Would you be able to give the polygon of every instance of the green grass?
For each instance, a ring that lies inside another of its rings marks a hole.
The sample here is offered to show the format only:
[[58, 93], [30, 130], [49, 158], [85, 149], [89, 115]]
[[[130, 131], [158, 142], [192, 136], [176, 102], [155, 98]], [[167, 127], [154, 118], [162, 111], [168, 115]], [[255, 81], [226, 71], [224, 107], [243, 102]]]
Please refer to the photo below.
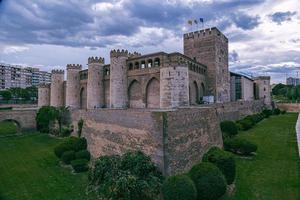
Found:
[[259, 145], [257, 155], [252, 158], [254, 159], [248, 159], [237, 157], [236, 193], [229, 199], [234, 200], [298, 200], [300, 199], [300, 160], [298, 155], [295, 129], [295, 125], [297, 118], [297, 114], [285, 114], [287, 115], [274, 116], [261, 122], [252, 129], [242, 133], [237, 137], [245, 138]]
[[85, 191], [87, 183], [87, 173], [79, 174], [72, 174], [70, 169], [61, 167], [58, 160], [53, 153], [53, 148], [63, 140], [52, 138], [44, 134], [32, 134], [24, 136], [4, 138], [0, 138], [0, 156], [1, 160], [0, 165], [0, 199], [9, 200], [71, 200], [94, 199], [86, 196]]
[[4, 121], [0, 122], [0, 136], [10, 135], [12, 134], [16, 134], [18, 131], [18, 127], [16, 123], [12, 121]]

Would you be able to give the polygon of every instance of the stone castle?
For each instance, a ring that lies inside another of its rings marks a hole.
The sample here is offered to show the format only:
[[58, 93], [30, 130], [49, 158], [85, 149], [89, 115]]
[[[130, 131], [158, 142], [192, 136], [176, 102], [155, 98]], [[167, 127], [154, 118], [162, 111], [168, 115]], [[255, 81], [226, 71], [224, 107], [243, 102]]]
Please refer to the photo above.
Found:
[[[38, 92], [38, 106], [69, 106], [72, 111], [72, 118], [75, 129], [80, 118], [84, 119], [83, 135], [87, 138], [90, 151], [94, 157], [101, 155], [118, 154], [128, 150], [141, 150], [149, 155], [165, 174], [172, 174], [186, 170], [201, 159], [202, 154], [210, 147], [215, 145], [222, 146], [222, 139], [218, 121], [226, 119], [236, 120], [246, 115], [261, 111], [263, 107], [270, 105], [270, 77], [257, 77], [254, 81], [258, 96], [250, 100], [242, 98], [238, 101], [232, 101], [231, 95], [236, 92], [229, 91], [234, 87], [234, 91], [240, 92], [238, 96], [249, 97], [249, 91], [253, 92], [254, 85], [248, 83], [250, 79], [245, 79], [245, 85], [242, 78], [232, 78], [228, 66], [228, 39], [216, 27], [184, 34], [183, 39], [183, 45], [184, 53], [170, 53], [160, 52], [144, 55], [135, 52], [130, 54], [127, 50], [111, 50], [110, 55], [110, 64], [105, 64], [104, 57], [88, 57], [88, 69], [83, 70], [82, 65], [74, 64], [67, 64], [67, 78], [64, 82], [64, 70], [52, 70], [52, 83], [40, 85]], [[198, 106], [206, 95], [212, 97], [214, 104]]]

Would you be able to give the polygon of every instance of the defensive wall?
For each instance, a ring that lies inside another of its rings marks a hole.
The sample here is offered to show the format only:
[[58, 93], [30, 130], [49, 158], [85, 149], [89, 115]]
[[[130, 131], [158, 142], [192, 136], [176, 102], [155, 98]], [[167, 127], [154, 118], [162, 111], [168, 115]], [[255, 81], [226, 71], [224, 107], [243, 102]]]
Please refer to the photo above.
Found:
[[36, 128], [36, 123], [35, 119], [37, 110], [36, 108], [29, 108], [25, 109], [19, 108], [21, 109], [10, 110], [6, 110], [0, 111], [0, 122], [3, 121], [8, 120], [12, 120], [16, 122], [21, 130], [23, 131], [30, 130], [35, 130]]
[[185, 108], [180, 108], [171, 110], [131, 109], [105, 109], [83, 110], [76, 110], [72, 111], [72, 120], [76, 131], [77, 129], [77, 123], [81, 117], [84, 121], [82, 135], [87, 138], [88, 143], [88, 147], [93, 157], [98, 157], [101, 155], [106, 155], [121, 154], [128, 150], [140, 150], [151, 156], [152, 159], [163, 172], [164, 174], [169, 175], [178, 173], [189, 170], [193, 165], [201, 160], [203, 154], [212, 146], [222, 146], [222, 138], [219, 126], [219, 122], [223, 120], [236, 120], [253, 113], [259, 112], [263, 109], [264, 105], [262, 101], [245, 101], [243, 102], [234, 102]]
[[276, 106], [281, 110], [286, 110], [288, 112], [298, 112], [296, 113], [300, 112], [300, 103], [276, 103]]

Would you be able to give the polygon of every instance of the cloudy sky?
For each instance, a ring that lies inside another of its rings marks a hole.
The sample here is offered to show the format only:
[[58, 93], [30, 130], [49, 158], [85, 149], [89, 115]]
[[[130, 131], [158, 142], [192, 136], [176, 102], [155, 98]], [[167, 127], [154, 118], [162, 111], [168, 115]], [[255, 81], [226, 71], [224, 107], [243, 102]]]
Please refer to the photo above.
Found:
[[36, 66], [48, 71], [54, 68], [64, 68], [67, 63], [76, 63], [86, 65], [88, 56], [101, 56], [106, 58], [106, 62], [109, 63], [109, 50], [117, 48], [125, 48], [131, 51], [138, 51], [144, 54], [159, 51], [173, 52], [175, 51], [182, 52], [182, 34], [198, 28], [189, 26], [186, 20], [204, 18], [204, 27], [216, 26], [229, 38], [230, 70], [251, 75], [271, 75], [273, 82], [285, 82], [286, 76], [296, 76], [298, 71], [300, 77], [300, 0], [294, 0], [103, 0], [30, 0], [0, 0], [0, 62], [12, 64], [20, 64], [30, 66]]

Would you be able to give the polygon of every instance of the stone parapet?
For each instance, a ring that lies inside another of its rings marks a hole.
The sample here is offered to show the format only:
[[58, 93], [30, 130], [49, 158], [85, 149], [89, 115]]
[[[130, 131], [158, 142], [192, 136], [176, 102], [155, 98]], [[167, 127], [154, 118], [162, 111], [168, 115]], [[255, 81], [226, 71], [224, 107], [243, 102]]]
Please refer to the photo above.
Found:
[[89, 57], [88, 60], [88, 64], [97, 63], [101, 64], [105, 64], [105, 59], [102, 57]]

